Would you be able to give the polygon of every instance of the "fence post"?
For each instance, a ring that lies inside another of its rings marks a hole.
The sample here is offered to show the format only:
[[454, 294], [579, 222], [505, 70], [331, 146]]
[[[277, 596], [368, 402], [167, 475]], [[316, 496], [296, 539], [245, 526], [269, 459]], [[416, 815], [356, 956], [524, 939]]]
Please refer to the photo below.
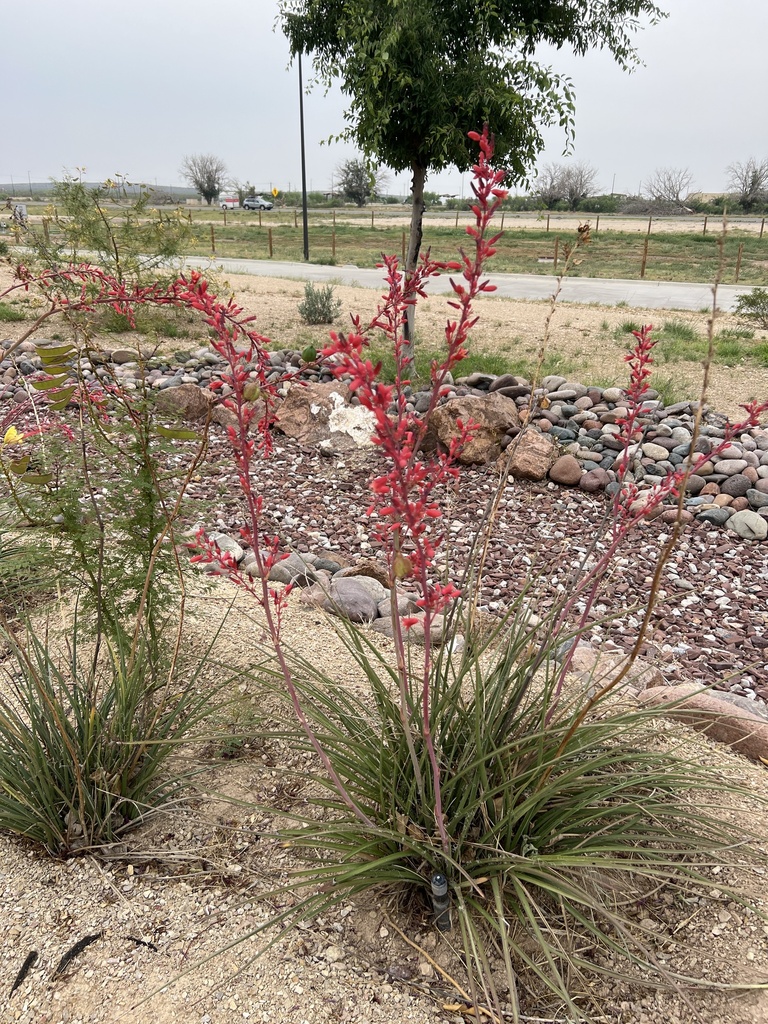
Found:
[[298, 229], [298, 219], [297, 212], [296, 208], [294, 208], [294, 227]]
[[707, 230], [708, 216], [705, 215], [703, 227], [703, 235], [705, 236], [707, 232]]
[[46, 243], [50, 243], [49, 226], [49, 219], [44, 217], [42, 221], [44, 235]]
[[371, 208], [371, 228], [374, 228], [374, 210], [375, 209]]
[[403, 228], [402, 235], [402, 263], [404, 267], [406, 260], [406, 232]]
[[259, 222], [259, 226], [261, 229], [262, 225], [262, 212], [260, 208], [258, 212]]
[[334, 228], [336, 224], [336, 210], [335, 207], [332, 211], [332, 221]]
[[596, 223], [595, 228], [594, 230], [596, 234], [599, 229], [600, 217], [599, 213], [596, 218]]
[[649, 218], [647, 232], [647, 236], [649, 236], [651, 232], [652, 220], [652, 215], [650, 215]]
[[549, 232], [550, 228], [550, 215], [548, 212], [547, 216], [546, 227], [546, 231]]
[[332, 257], [335, 261], [336, 253], [336, 234], [335, 223], [332, 230]]
[[20, 230], [18, 226], [14, 226], [13, 230], [16, 246], [20, 245]]
[[762, 239], [765, 225], [765, 217], [762, 218], [762, 219], [760, 231], [759, 236], [760, 239]]
[[503, 230], [504, 226], [505, 213], [506, 212], [502, 211], [500, 228]]
[[738, 284], [743, 253], [744, 243], [740, 241], [738, 249], [735, 273], [734, 282], [736, 284]]
[[554, 253], [554, 263], [553, 268], [555, 271], [557, 270], [559, 254], [559, 236], [555, 238]]
[[456, 230], [458, 228], [459, 212], [458, 207], [456, 210], [455, 222], [455, 226]]
[[225, 228], [227, 224], [227, 211], [225, 208], [223, 211], [223, 222]]
[[210, 225], [211, 245], [211, 250], [214, 254], [216, 250], [215, 247], [215, 234], [214, 225], [212, 222]]
[[643, 254], [642, 259], [640, 276], [642, 280], [645, 277], [647, 261], [649, 241], [647, 234], [644, 243]]
[[191, 226], [192, 222], [192, 214], [191, 209], [188, 213], [188, 222]]

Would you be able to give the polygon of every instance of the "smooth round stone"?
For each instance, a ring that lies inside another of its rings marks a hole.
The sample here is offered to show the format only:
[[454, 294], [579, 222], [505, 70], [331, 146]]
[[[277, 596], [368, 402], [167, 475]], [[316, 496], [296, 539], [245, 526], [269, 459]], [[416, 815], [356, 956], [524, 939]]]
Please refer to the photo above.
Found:
[[745, 496], [750, 487], [752, 482], [742, 474], [737, 474], [732, 476], [728, 476], [720, 485], [720, 491], [733, 497], [740, 497]]
[[680, 521], [684, 523], [689, 523], [693, 521], [694, 517], [693, 513], [686, 509], [680, 510], [676, 508], [666, 508], [662, 513], [661, 518], [664, 523], [674, 523], [680, 516]]
[[723, 459], [728, 460], [733, 459], [738, 460], [743, 457], [743, 450], [741, 446], [729, 445], [721, 451], [720, 456]]
[[576, 437], [575, 431], [566, 429], [558, 426], [552, 426], [550, 433], [561, 441], [570, 442], [575, 441]]
[[683, 464], [685, 460], [684, 456], [671, 452], [668, 457], [668, 460], [673, 466], [678, 467]]
[[578, 407], [574, 404], [564, 404], [560, 406], [561, 417], [568, 419], [577, 415], [579, 411]]
[[686, 505], [694, 508], [706, 504], [710, 504], [709, 495], [699, 495], [686, 499]]
[[741, 474], [748, 464], [744, 459], [719, 459], [715, 464], [714, 468], [716, 473], [732, 476], [737, 474]]
[[554, 375], [548, 375], [542, 379], [542, 387], [550, 391], [555, 391], [567, 383], [565, 377]]
[[624, 397], [624, 392], [621, 388], [615, 387], [610, 387], [603, 390], [602, 397], [604, 401], [611, 403], [619, 403]]
[[578, 483], [582, 475], [582, 467], [578, 460], [572, 455], [563, 455], [555, 461], [549, 471], [549, 478], [558, 483], [564, 485], [574, 485]]
[[754, 466], [749, 466], [743, 471], [743, 475], [754, 484], [759, 478], [758, 471]]
[[679, 444], [686, 444], [690, 445], [691, 437], [691, 432], [682, 426], [672, 428], [670, 436]]
[[678, 455], [684, 458], [690, 454], [690, 443], [682, 443], [676, 445], [672, 450], [672, 454]]
[[611, 481], [607, 472], [599, 466], [585, 473], [579, 480], [579, 488], [589, 493], [592, 493], [606, 488]]
[[582, 466], [586, 473], [591, 472], [599, 468], [599, 464], [593, 460], [589, 459], [582, 462]]
[[574, 403], [578, 409], [583, 411], [591, 409], [594, 403], [592, 399], [588, 394], [577, 399], [575, 403]]
[[726, 528], [746, 540], [764, 540], [768, 535], [768, 521], [749, 508], [735, 512], [728, 520]]
[[766, 476], [758, 479], [754, 486], [754, 489], [762, 493], [768, 493], [768, 476]]
[[612, 468], [614, 464], [616, 458], [614, 454], [610, 453], [606, 453], [603, 457], [600, 462], [599, 468], [604, 470], [608, 470]]
[[657, 462], [666, 459], [668, 453], [666, 448], [661, 445], [651, 442], [647, 442], [642, 445], [643, 454], [649, 458]]
[[694, 495], [698, 495], [706, 485], [706, 482], [704, 478], [696, 474], [691, 474], [688, 478], [686, 486], [686, 491]]
[[699, 512], [696, 517], [698, 520], [721, 526], [728, 522], [732, 516], [731, 510], [723, 508], [712, 508]]

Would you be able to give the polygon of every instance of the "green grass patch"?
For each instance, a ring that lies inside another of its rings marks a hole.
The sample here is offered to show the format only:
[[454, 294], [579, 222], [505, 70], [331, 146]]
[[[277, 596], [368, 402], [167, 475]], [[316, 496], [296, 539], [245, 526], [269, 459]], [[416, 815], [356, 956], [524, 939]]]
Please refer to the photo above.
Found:
[[22, 322], [25, 318], [25, 314], [19, 310], [8, 304], [0, 302], [0, 322]]

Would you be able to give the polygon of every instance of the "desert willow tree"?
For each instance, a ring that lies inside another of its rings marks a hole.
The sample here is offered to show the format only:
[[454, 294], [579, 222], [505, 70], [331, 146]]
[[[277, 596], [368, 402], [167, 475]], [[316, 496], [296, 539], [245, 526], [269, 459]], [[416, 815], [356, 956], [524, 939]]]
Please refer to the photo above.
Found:
[[[494, 134], [497, 166], [507, 168], [509, 181], [522, 181], [543, 147], [541, 127], [559, 123], [569, 145], [574, 129], [574, 94], [569, 80], [535, 58], [538, 45], [570, 46], [579, 56], [596, 48], [607, 48], [622, 68], [629, 69], [639, 61], [631, 38], [643, 18], [653, 23], [665, 15], [652, 0], [450, 0], [280, 0], [280, 21], [294, 55], [311, 53], [318, 79], [328, 85], [337, 80], [348, 100], [344, 138], [354, 141], [372, 163], [383, 163], [398, 172], [412, 173], [412, 216], [405, 270], [413, 276], [422, 246], [425, 183], [428, 173], [454, 167], [464, 171], [473, 165], [473, 150], [466, 133], [489, 124]], [[410, 306], [406, 344], [410, 360], [413, 356], [413, 310]]]

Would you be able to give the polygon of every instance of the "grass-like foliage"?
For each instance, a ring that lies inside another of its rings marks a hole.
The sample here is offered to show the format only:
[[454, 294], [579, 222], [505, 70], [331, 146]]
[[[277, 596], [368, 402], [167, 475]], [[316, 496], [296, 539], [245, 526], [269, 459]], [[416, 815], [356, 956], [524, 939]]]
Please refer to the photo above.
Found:
[[65, 643], [54, 636], [39, 636], [30, 630], [22, 640], [5, 631], [0, 636], [7, 653], [0, 667], [0, 827], [39, 843], [57, 857], [90, 851], [116, 840], [152, 810], [178, 798], [183, 774], [164, 771], [168, 759], [208, 713], [209, 695], [197, 686], [197, 671], [181, 679], [172, 671], [165, 678], [154, 672], [149, 652], [140, 644], [137, 649], [90, 642], [82, 647], [79, 622], [76, 618]]
[[25, 313], [6, 303], [0, 303], [0, 322], [19, 322], [25, 320]]
[[[658, 964], [633, 909], [659, 890], [683, 895], [691, 884], [712, 888], [700, 861], [744, 841], [743, 831], [705, 806], [723, 786], [709, 768], [663, 749], [651, 714], [608, 693], [592, 701], [583, 682], [558, 694], [561, 667], [554, 662], [554, 645], [547, 641], [549, 622], [531, 631], [527, 609], [519, 602], [488, 642], [452, 656], [442, 647], [429, 672], [429, 728], [440, 760], [442, 813], [449, 840], [447, 851], [435, 826], [437, 812], [428, 747], [413, 731], [424, 710], [421, 681], [417, 676], [408, 693], [409, 718], [403, 720], [398, 675], [386, 654], [354, 626], [343, 632], [346, 645], [369, 685], [371, 697], [360, 697], [317, 670], [309, 659], [294, 656], [292, 665], [308, 719], [357, 810], [352, 810], [320, 763], [308, 774], [301, 811], [280, 813], [296, 823], [280, 829], [282, 839], [307, 855], [308, 866], [291, 877], [290, 887], [302, 894], [285, 917], [295, 921], [320, 915], [332, 904], [370, 889], [385, 895], [415, 919], [434, 918], [429, 893], [433, 874], [448, 878], [452, 915], [466, 969], [465, 984], [474, 1002], [517, 1017], [521, 1007], [564, 1004], [572, 1014], [581, 1014], [573, 994], [586, 988], [585, 976], [612, 963], [616, 974], [639, 968], [651, 971], [660, 983], [675, 984], [675, 969]], [[306, 735], [292, 714], [282, 679], [265, 673], [260, 681], [271, 706], [284, 701], [268, 738], [287, 741], [292, 750], [311, 750]]]
[[317, 286], [308, 281], [305, 286], [305, 292], [304, 299], [298, 304], [298, 311], [303, 320], [309, 325], [332, 324], [338, 316], [342, 304], [341, 300], [335, 299], [333, 286], [329, 284], [324, 286]]

